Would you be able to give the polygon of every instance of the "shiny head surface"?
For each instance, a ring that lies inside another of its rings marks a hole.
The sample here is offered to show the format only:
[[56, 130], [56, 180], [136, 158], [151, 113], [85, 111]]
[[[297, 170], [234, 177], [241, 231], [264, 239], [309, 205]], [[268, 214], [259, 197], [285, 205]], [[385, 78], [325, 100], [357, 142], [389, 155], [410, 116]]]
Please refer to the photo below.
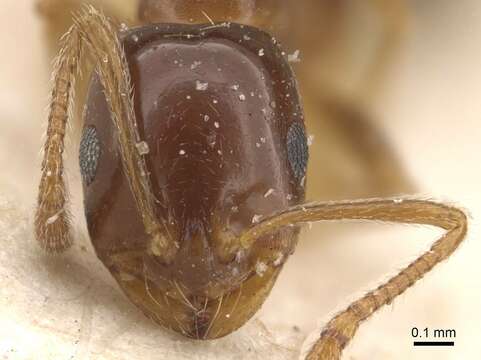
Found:
[[80, 154], [81, 173], [84, 181], [85, 209], [89, 232], [97, 254], [113, 275], [127, 296], [150, 318], [162, 325], [190, 337], [201, 339], [221, 337], [239, 328], [258, 310], [269, 293], [285, 260], [293, 251], [297, 241], [298, 227], [287, 227], [258, 239], [252, 247], [244, 248], [238, 239], [261, 218], [303, 202], [305, 175], [308, 155], [302, 112], [295, 78], [276, 41], [257, 28], [231, 23], [213, 25], [158, 24], [133, 29], [121, 34], [132, 80], [136, 118], [142, 140], [136, 148], [145, 158], [156, 205], [155, 214], [166, 226], [162, 235], [174, 241], [176, 250], [171, 260], [165, 261], [145, 230], [128, 183], [129, 173], [123, 169], [116, 132], [99, 76], [93, 75], [84, 116], [85, 125]]

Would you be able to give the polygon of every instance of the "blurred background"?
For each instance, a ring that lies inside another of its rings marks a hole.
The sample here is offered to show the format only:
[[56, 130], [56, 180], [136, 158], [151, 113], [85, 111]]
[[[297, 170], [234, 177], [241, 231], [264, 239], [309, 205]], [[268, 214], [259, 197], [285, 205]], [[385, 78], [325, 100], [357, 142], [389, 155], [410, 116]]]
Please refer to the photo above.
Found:
[[[384, 1], [322, 0], [306, 2], [295, 1], [298, 13], [289, 8], [292, 19], [286, 19], [282, 11], [265, 13], [270, 1], [260, 1], [257, 23], [283, 39], [288, 53], [300, 50], [300, 63], [293, 63], [305, 102], [308, 132], [314, 136], [308, 182], [308, 195], [311, 200], [406, 194], [455, 203], [468, 211], [472, 218], [469, 236], [456, 254], [362, 326], [352, 344], [346, 349], [343, 359], [481, 359], [481, 350], [476, 342], [481, 334], [481, 300], [479, 218], [481, 211], [480, 127], [481, 57], [481, 4], [475, 0], [396, 0], [388, 7]], [[34, 208], [50, 86], [51, 58], [55, 50], [56, 38], [66, 24], [59, 24], [56, 17], [78, 5], [75, 0], [45, 0], [39, 6], [35, 0], [3, 0], [0, 12], [0, 39], [4, 49], [0, 64], [0, 240], [0, 355], [5, 359], [298, 359], [307, 337], [317, 334], [320, 326], [352, 300], [396, 272], [428, 248], [441, 232], [421, 227], [358, 223], [340, 224], [316, 224], [304, 230], [296, 253], [291, 257], [264, 307], [243, 329], [223, 339], [207, 343], [192, 342], [154, 326], [128, 302], [96, 257], [90, 244], [82, 215], [80, 177], [76, 166], [79, 123], [74, 123], [69, 143], [69, 182], [72, 195], [72, 211], [76, 217], [76, 244], [66, 255], [56, 259], [41, 254], [31, 235], [31, 221]], [[455, 348], [412, 348], [411, 328], [456, 329]], [[136, 23], [137, 2], [94, 1], [127, 23]], [[65, 6], [61, 11], [50, 11], [56, 2]]]

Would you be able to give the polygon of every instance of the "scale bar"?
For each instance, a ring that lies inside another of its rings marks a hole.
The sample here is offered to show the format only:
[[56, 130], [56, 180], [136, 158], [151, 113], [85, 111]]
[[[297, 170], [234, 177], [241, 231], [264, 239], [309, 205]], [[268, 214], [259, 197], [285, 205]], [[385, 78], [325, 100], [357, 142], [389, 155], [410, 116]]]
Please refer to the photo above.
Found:
[[454, 341], [414, 341], [414, 346], [454, 346]]

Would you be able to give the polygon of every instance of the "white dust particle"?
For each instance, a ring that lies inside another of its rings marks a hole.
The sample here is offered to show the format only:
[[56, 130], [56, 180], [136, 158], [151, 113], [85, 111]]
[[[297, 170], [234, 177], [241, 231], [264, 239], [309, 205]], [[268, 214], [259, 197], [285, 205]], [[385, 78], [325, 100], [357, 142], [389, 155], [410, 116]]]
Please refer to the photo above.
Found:
[[188, 95], [187, 94], [186, 99], [190, 100], [192, 98], [190, 97], [192, 96]]
[[255, 223], [259, 223], [259, 222], [262, 217], [261, 215], [254, 215], [252, 219], [252, 223], [255, 224]]
[[240, 89], [238, 88], [241, 87], [237, 84], [235, 84], [230, 87], [231, 89], [236, 91]]
[[141, 156], [144, 155], [148, 154], [150, 150], [148, 144], [144, 141], [142, 141], [138, 143], [137, 142], [136, 147], [138, 152]]
[[206, 114], [206, 116], [205, 114], [203, 118], [205, 122], [208, 122], [210, 120], [210, 116]]
[[240, 263], [242, 260], [244, 256], [244, 252], [241, 250], [240, 250], [236, 253], [235, 260], [236, 262]]
[[247, 41], [251, 40], [250, 36], [246, 35], [243, 35], [243, 39]]
[[179, 151], [179, 155], [185, 155], [186, 153], [186, 151], [182, 149]]
[[239, 96], [239, 100], [241, 101], [245, 101], [246, 100], [246, 96], [244, 94], [240, 94]]
[[190, 69], [193, 70], [194, 70], [202, 64], [202, 62], [200, 61], [195, 61], [191, 64]]
[[213, 99], [213, 103], [216, 104], [218, 103], [218, 100], [217, 99]]
[[315, 136], [313, 135], [309, 135], [307, 139], [307, 144], [308, 146], [312, 146], [312, 145], [314, 141]]
[[266, 138], [264, 137], [260, 137], [261, 144], [262, 143], [266, 143]]
[[272, 195], [275, 191], [273, 188], [271, 188], [264, 194], [264, 198], [266, 198]]
[[401, 204], [405, 201], [402, 199], [395, 199], [393, 200], [395, 204]]
[[277, 256], [273, 263], [274, 266], [279, 266], [281, 264], [284, 257], [283, 253], [281, 252], [280, 251], [277, 255]]
[[255, 144], [257, 148], [260, 148], [261, 146], [261, 144], [257, 142], [255, 143], [257, 144]]
[[300, 57], [299, 59], [300, 52], [299, 50], [295, 50], [293, 54], [289, 54], [288, 57], [288, 61], [291, 62], [295, 63], [300, 62]]
[[56, 222], [59, 218], [60, 213], [64, 210], [62, 210], [58, 212], [54, 215], [48, 218], [45, 223], [46, 225], [50, 225]]
[[135, 34], [132, 35], [132, 39], [134, 42], [138, 42], [139, 41], [139, 37]]
[[208, 82], [202, 82], [198, 80], [196, 82], [196, 90], [199, 91], [206, 91], [208, 88], [208, 84], [209, 86]]
[[268, 268], [266, 264], [263, 262], [259, 261], [256, 263], [256, 267], [255, 269], [258, 276], [263, 277], [264, 273], [266, 272]]
[[215, 129], [216, 128], [220, 128], [220, 126], [219, 122], [214, 122]]
[[258, 53], [258, 55], [262, 57], [263, 56], [265, 55], [265, 52], [263, 48], [261, 48]]

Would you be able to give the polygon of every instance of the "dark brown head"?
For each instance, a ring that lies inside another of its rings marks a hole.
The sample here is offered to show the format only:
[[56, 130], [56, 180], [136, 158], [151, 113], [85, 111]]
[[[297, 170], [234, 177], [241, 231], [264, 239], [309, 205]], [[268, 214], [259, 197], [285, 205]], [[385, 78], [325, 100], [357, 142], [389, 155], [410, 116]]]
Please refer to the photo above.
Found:
[[165, 261], [146, 232], [129, 187], [128, 174], [122, 167], [116, 133], [99, 78], [93, 77], [85, 113], [85, 127], [81, 145], [80, 162], [84, 186], [86, 216], [90, 235], [98, 256], [112, 273], [128, 297], [156, 322], [193, 338], [216, 338], [230, 333], [246, 322], [259, 308], [270, 291], [285, 260], [293, 252], [297, 239], [298, 227], [286, 228], [259, 239], [247, 249], [240, 244], [240, 237], [261, 218], [304, 201], [304, 182], [308, 156], [302, 112], [295, 79], [283, 53], [269, 35], [254, 28], [232, 23], [214, 25], [152, 25], [127, 31], [122, 37], [134, 89], [135, 113], [143, 142], [136, 145], [144, 155], [156, 205], [156, 215], [166, 225], [163, 235], [175, 242], [175, 254], [170, 261]]

